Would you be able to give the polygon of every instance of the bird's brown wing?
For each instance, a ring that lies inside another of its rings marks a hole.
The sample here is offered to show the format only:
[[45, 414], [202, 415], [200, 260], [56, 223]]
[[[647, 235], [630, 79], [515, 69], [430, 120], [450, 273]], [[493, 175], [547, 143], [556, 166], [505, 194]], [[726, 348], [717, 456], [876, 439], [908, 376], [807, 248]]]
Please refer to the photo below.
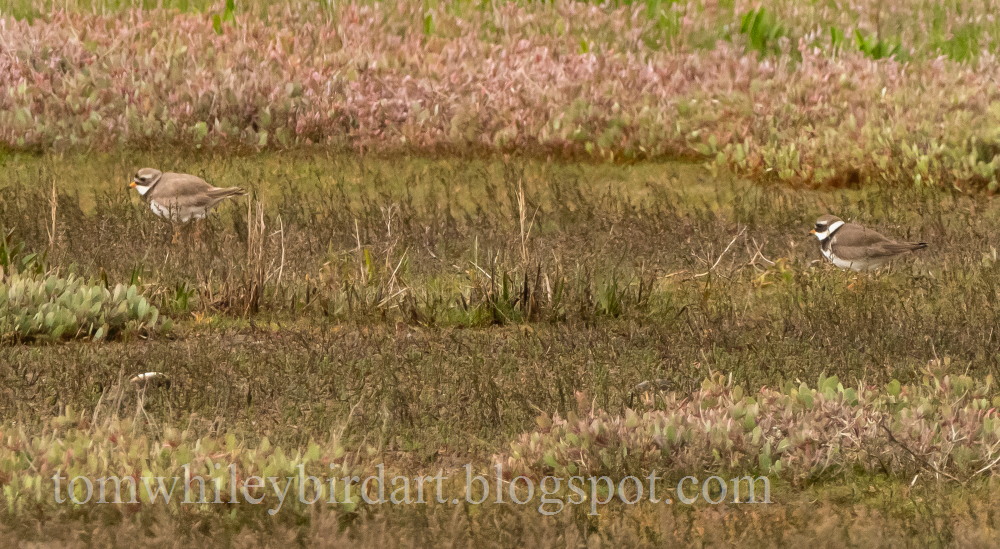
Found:
[[833, 235], [833, 241], [837, 246], [837, 256], [849, 261], [898, 255], [902, 253], [926, 247], [926, 243], [914, 243], [893, 241], [874, 231], [855, 224], [846, 224]]

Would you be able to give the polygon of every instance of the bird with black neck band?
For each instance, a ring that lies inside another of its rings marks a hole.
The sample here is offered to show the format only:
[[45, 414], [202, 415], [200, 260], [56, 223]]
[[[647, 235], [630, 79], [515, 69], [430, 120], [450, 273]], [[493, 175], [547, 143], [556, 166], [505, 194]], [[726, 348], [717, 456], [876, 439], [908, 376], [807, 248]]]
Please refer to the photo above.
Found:
[[[201, 178], [190, 174], [165, 172], [152, 168], [143, 168], [138, 170], [129, 184], [130, 188], [136, 189], [155, 214], [172, 222], [183, 223], [203, 219], [208, 216], [209, 212], [223, 201], [229, 198], [245, 195], [247, 191], [238, 187], [221, 188], [211, 185]], [[175, 230], [174, 241], [178, 238]]]
[[838, 217], [831, 215], [824, 215], [818, 218], [810, 234], [815, 235], [820, 244], [820, 250], [824, 257], [838, 267], [855, 271], [860, 271], [876, 269], [884, 266], [900, 256], [918, 250], [927, 248], [928, 244], [924, 242], [908, 242], [892, 240], [875, 231], [853, 223], [847, 223]]

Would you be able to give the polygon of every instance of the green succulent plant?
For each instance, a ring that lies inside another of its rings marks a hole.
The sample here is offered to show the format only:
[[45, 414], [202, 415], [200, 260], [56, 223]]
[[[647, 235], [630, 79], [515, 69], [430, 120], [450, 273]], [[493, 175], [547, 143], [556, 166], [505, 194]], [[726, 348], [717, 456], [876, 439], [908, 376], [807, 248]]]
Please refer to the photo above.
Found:
[[11, 273], [0, 285], [0, 341], [55, 340], [66, 338], [87, 338], [101, 340], [126, 332], [152, 331], [157, 325], [159, 310], [140, 295], [136, 286], [119, 284], [111, 290], [99, 285], [94, 285], [77, 276], [62, 277], [51, 275], [43, 277]]

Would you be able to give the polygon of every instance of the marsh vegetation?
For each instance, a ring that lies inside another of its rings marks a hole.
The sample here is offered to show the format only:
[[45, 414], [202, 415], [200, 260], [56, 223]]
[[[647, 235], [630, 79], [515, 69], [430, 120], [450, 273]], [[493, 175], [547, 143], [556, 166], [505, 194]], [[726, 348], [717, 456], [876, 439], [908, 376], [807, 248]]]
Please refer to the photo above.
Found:
[[[314, 152], [188, 159], [190, 169], [218, 185], [250, 188], [250, 198], [221, 208], [196, 240], [193, 230], [172, 243], [172, 229], [126, 189], [132, 165], [154, 161], [146, 154], [17, 158], [5, 166], [0, 210], [7, 238], [5, 272], [80, 277], [101, 285], [132, 284], [171, 325], [118, 333], [110, 342], [78, 341], [0, 347], [9, 451], [21, 464], [100, 474], [140, 466], [165, 439], [210, 448], [221, 443], [227, 455], [263, 469], [275, 447], [290, 458], [279, 466], [289, 468], [313, 445], [324, 459], [347, 459], [360, 471], [380, 462], [411, 473], [516, 458], [511, 468], [527, 474], [552, 473], [551, 456], [510, 448], [522, 433], [539, 429], [538, 416], [589, 414], [592, 406], [606, 422], [636, 410], [674, 410], [671, 399], [695, 393], [717, 375], [748, 396], [770, 386], [793, 396], [790, 403], [834, 400], [785, 425], [767, 446], [715, 446], [692, 423], [672, 447], [643, 444], [593, 473], [624, 475], [650, 466], [679, 474], [748, 468], [774, 477], [784, 502], [843, 485], [899, 490], [917, 474], [920, 489], [954, 493], [988, 489], [993, 480], [977, 471], [994, 460], [992, 416], [997, 350], [996, 252], [988, 236], [997, 218], [976, 199], [947, 192], [888, 188], [833, 192], [801, 191], [712, 176], [696, 163], [614, 165], [492, 159], [330, 156]], [[933, 251], [861, 279], [822, 262], [816, 242], [806, 232], [816, 211], [837, 211], [894, 234], [934, 242]], [[26, 454], [22, 444], [108, 440], [120, 440], [135, 440], [129, 454], [113, 443], [90, 447], [88, 455], [106, 455], [107, 467], [40, 447]], [[852, 450], [838, 427], [813, 451], [808, 445], [832, 418], [857, 415]], [[137, 389], [128, 378], [145, 371], [163, 372], [171, 379], [170, 389]], [[939, 423], [959, 412], [970, 430], [966, 444], [949, 436]], [[355, 520], [418, 520], [363, 506]], [[757, 394], [759, 420], [791, 405]], [[11, 512], [24, 519], [31, 491], [20, 488]], [[627, 443], [610, 428], [593, 451]], [[37, 502], [49, 513], [77, 515], [85, 511], [53, 508], [45, 491]], [[895, 441], [870, 421], [886, 409]], [[864, 413], [857, 396], [890, 399]], [[954, 534], [909, 523], [914, 536]], [[891, 497], [876, 507], [889, 514], [902, 512]], [[751, 436], [756, 423], [717, 440]], [[41, 474], [15, 465], [11, 478]], [[210, 505], [197, 520], [221, 520]], [[940, 381], [961, 386], [932, 395]], [[904, 422], [912, 408], [926, 423]], [[261, 513], [247, 511], [241, 521], [256, 522]], [[45, 186], [33, 182], [70, 181], [75, 185]], [[637, 392], [644, 381], [664, 390]], [[680, 422], [707, 402], [674, 417]], [[700, 509], [684, 520], [707, 520]], [[416, 511], [425, 520], [443, 510]], [[945, 474], [972, 484], [962, 489]], [[842, 448], [826, 458], [814, 451]]]
[[[533, 545], [796, 544], [821, 538], [831, 545], [989, 545], [996, 539], [1000, 396], [994, 382], [1000, 360], [1000, 259], [994, 237], [1000, 214], [992, 203], [1000, 166], [996, 73], [997, 23], [988, 2], [962, 8], [860, 1], [843, 10], [819, 2], [509, 2], [344, 3], [102, 2], [0, 2], [0, 529], [26, 542], [58, 546], [119, 545], [138, 537], [153, 545]], [[177, 476], [186, 465], [228, 486], [219, 465], [236, 464], [247, 474], [343, 473], [449, 474], [448, 496], [462, 497], [464, 465], [484, 471], [500, 462], [509, 475], [667, 476], [756, 475], [771, 478], [773, 504], [606, 505], [594, 516], [583, 504], [546, 517], [532, 504], [370, 505], [355, 491], [328, 505], [288, 505], [272, 516], [265, 504], [65, 504], [52, 499], [51, 476]], [[179, 234], [126, 187], [137, 169], [147, 166], [196, 174], [214, 185], [250, 191]], [[876, 273], [846, 273], [825, 262], [808, 230], [823, 212], [862, 223], [890, 237], [930, 242], [930, 248]]]

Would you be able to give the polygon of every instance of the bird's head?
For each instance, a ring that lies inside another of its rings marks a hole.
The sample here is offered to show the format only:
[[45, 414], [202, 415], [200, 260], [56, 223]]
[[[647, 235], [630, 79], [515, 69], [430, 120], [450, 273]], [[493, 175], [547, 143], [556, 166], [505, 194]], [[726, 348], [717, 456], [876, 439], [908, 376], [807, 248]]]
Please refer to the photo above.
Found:
[[835, 230], [845, 223], [838, 217], [831, 215], [824, 215], [818, 218], [813, 229], [808, 233], [816, 236], [819, 241], [823, 241], [830, 237]]
[[143, 168], [138, 170], [133, 178], [129, 183], [129, 187], [137, 190], [141, 195], [145, 195], [159, 180], [162, 175], [162, 171], [152, 168]]

